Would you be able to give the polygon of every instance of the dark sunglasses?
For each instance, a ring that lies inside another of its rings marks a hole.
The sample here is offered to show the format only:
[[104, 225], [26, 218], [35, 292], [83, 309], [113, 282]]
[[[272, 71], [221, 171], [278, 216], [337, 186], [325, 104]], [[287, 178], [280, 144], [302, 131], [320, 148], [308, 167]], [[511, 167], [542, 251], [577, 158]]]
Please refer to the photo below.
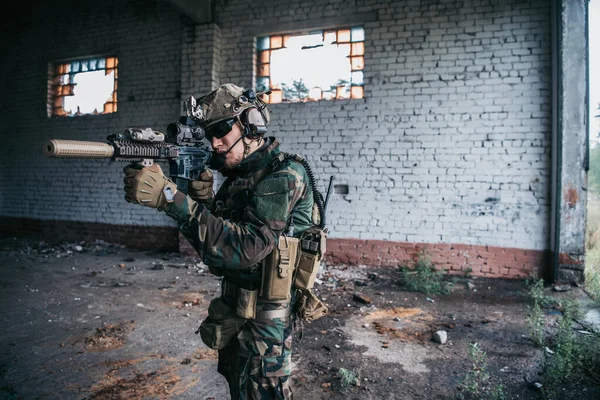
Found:
[[231, 131], [237, 120], [235, 119], [221, 121], [217, 123], [209, 128], [205, 130], [205, 136], [210, 142], [214, 138], [221, 139]]

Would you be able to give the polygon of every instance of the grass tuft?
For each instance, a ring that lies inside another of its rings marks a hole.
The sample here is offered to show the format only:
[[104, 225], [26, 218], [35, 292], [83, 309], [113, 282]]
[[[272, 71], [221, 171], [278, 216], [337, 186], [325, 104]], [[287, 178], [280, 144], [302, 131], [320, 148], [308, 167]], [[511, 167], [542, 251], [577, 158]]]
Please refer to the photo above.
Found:
[[360, 379], [357, 373], [353, 371], [343, 368], [339, 368], [338, 375], [340, 379], [340, 388], [342, 393], [346, 393], [348, 389], [352, 386], [360, 386]]
[[460, 394], [458, 399], [469, 400], [504, 400], [506, 397], [504, 385], [492, 385], [490, 375], [487, 370], [487, 355], [476, 342], [469, 345], [469, 358], [472, 365], [470, 369], [459, 385]]
[[435, 269], [427, 252], [424, 249], [420, 254], [412, 269], [407, 266], [400, 267], [401, 277], [396, 283], [401, 286], [406, 290], [413, 292], [421, 292], [427, 294], [450, 294], [450, 284], [444, 280], [444, 272]]

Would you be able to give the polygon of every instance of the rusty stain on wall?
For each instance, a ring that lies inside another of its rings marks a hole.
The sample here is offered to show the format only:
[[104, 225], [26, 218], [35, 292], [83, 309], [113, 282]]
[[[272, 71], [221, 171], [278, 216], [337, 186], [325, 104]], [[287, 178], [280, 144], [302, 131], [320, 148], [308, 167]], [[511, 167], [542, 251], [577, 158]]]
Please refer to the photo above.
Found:
[[578, 260], [574, 258], [570, 255], [566, 253], [560, 253], [559, 256], [559, 264], [564, 265], [580, 265], [584, 262], [582, 260]]
[[565, 190], [564, 193], [564, 200], [570, 209], [571, 208], [575, 208], [576, 205], [579, 200], [579, 195], [576, 189], [570, 184], [569, 185]]

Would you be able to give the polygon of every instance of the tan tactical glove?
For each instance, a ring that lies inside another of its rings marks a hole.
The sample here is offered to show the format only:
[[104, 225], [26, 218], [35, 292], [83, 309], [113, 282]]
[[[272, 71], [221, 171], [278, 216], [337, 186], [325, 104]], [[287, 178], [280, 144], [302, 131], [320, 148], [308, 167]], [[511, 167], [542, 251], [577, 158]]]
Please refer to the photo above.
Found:
[[124, 182], [125, 200], [130, 203], [136, 203], [148, 207], [162, 209], [167, 204], [173, 201], [173, 197], [177, 191], [175, 183], [165, 177], [161, 167], [157, 164], [147, 167], [142, 167], [132, 164], [124, 168], [125, 177]]
[[188, 194], [190, 198], [200, 203], [201, 202], [205, 203], [212, 201], [213, 195], [213, 189], [214, 177], [212, 172], [208, 168], [207, 170], [202, 171], [197, 180], [189, 181], [188, 186]]

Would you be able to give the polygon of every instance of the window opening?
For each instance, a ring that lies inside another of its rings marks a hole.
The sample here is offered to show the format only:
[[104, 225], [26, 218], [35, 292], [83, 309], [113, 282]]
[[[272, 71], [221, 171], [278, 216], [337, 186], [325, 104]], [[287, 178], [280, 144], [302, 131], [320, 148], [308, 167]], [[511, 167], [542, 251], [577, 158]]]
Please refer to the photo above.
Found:
[[297, 102], [338, 99], [359, 99], [364, 97], [364, 27], [353, 27], [333, 30], [313, 31], [306, 34], [293, 34], [266, 36], [257, 38], [257, 90], [262, 91], [271, 90], [271, 94], [264, 99], [269, 103]]
[[59, 62], [52, 65], [51, 69], [49, 91], [49, 116], [76, 116], [88, 114], [105, 114], [117, 112], [118, 61], [117, 57], [79, 59], [66, 62]]

